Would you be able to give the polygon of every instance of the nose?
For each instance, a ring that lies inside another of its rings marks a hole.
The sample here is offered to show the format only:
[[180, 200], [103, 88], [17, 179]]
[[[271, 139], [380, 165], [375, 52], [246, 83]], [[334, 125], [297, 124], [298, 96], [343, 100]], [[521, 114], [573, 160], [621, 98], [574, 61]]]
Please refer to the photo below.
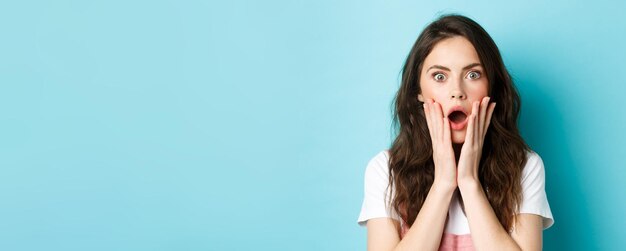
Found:
[[453, 99], [459, 99], [463, 100], [467, 98], [467, 96], [464, 91], [460, 85], [461, 84], [456, 84], [458, 85], [454, 85], [450, 91], [450, 97]]
[[465, 95], [464, 95], [460, 93], [454, 93], [456, 94], [452, 94], [451, 97], [453, 99], [457, 98], [460, 99], [465, 99]]
[[462, 100], [467, 98], [467, 96], [464, 91], [460, 89], [462, 88], [455, 88], [450, 91], [450, 97], [453, 99], [460, 99]]

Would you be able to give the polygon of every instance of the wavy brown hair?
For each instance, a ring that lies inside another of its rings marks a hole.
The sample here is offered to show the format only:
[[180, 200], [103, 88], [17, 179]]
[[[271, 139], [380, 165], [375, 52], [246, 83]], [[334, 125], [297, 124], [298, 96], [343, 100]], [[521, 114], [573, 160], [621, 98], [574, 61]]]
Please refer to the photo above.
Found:
[[521, 106], [520, 97], [504, 64], [496, 44], [484, 29], [477, 23], [469, 18], [459, 15], [444, 15], [428, 25], [418, 37], [409, 54], [403, 67], [401, 85], [394, 99], [392, 128], [397, 135], [390, 148], [389, 169], [389, 187], [395, 190], [395, 195], [390, 202], [393, 207], [400, 215], [406, 224], [412, 226], [425, 200], [434, 180], [434, 168], [432, 144], [422, 104], [417, 97], [421, 92], [419, 80], [424, 60], [438, 42], [456, 36], [463, 36], [472, 43], [485, 70], [489, 85], [489, 95], [492, 101], [498, 104], [493, 113], [490, 127], [485, 136], [479, 170], [480, 182], [499, 221], [508, 232], [512, 229], [515, 214], [519, 209], [519, 204], [522, 198], [521, 181], [522, 170], [526, 162], [528, 146], [520, 135], [517, 125], [518, 116]]

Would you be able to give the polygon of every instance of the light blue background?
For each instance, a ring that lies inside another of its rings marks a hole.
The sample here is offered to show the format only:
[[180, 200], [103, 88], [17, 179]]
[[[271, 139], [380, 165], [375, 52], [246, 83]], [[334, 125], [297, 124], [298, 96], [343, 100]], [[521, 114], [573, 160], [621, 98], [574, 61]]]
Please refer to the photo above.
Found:
[[457, 12], [472, 17], [487, 29], [498, 45], [524, 99], [520, 127], [529, 144], [543, 157], [547, 176], [547, 194], [557, 224], [544, 232], [545, 250], [618, 250], [624, 247], [626, 173], [624, 164], [626, 75], [626, 3], [599, 1], [589, 5], [573, 1], [523, 1], [504, 3], [449, 1], [426, 2], [296, 1], [2, 1], [0, 11], [0, 250], [366, 250], [366, 229], [356, 226], [363, 195], [363, 176], [367, 161], [390, 144], [391, 100], [399, 85], [399, 71], [420, 30], [441, 13]]

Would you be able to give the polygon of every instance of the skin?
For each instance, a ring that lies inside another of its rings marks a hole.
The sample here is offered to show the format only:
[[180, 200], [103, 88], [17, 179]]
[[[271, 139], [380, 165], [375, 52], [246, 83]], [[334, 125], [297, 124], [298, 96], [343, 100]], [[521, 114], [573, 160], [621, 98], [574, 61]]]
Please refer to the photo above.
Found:
[[[417, 98], [424, 103], [424, 109], [433, 145], [433, 158], [435, 165], [435, 180], [414, 223], [401, 241], [399, 237], [399, 223], [389, 218], [377, 218], [368, 220], [368, 250], [438, 250], [440, 243], [452, 195], [458, 189], [464, 202], [473, 244], [476, 250], [542, 250], [542, 224], [540, 216], [532, 214], [518, 214], [512, 233], [508, 233], [499, 222], [480, 184], [478, 170], [484, 140], [496, 103], [489, 103], [488, 90], [488, 82], [478, 56], [472, 44], [466, 38], [457, 36], [440, 41], [426, 58], [420, 76], [421, 92]], [[460, 105], [468, 112], [467, 125], [459, 130], [453, 130], [447, 117], [449, 109], [456, 105]]]
[[[425, 102], [424, 108], [433, 146], [435, 166], [441, 168], [436, 168], [435, 180], [454, 187], [458, 184], [457, 179], [478, 179], [477, 168], [484, 138], [496, 103], [489, 104], [488, 89], [488, 82], [478, 56], [472, 44], [466, 39], [462, 37], [453, 37], [439, 42], [425, 59], [420, 77], [420, 81], [422, 93], [417, 96], [420, 101]], [[458, 130], [451, 129], [447, 115], [449, 110], [455, 106], [461, 106], [465, 111], [469, 112], [467, 125]], [[457, 160], [460, 167], [468, 167], [459, 169], [457, 178]], [[463, 153], [466, 158], [460, 158]], [[467, 141], [472, 144], [463, 144]], [[447, 147], [452, 143], [453, 147]]]

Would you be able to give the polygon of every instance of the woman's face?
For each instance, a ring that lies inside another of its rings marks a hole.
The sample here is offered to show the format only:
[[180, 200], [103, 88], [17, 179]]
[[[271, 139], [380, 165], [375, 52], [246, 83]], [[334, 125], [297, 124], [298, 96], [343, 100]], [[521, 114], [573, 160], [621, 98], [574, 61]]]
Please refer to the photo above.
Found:
[[[471, 114], [472, 104], [475, 101], [480, 101], [488, 95], [488, 82], [486, 74], [475, 49], [471, 43], [465, 38], [461, 36], [455, 36], [438, 42], [424, 61], [420, 76], [421, 93], [418, 95], [418, 99], [423, 102], [429, 99], [433, 100], [441, 105], [443, 114], [440, 116], [449, 118], [451, 126], [452, 143], [460, 144], [464, 142], [467, 125], [467, 117]], [[455, 107], [459, 110], [463, 110], [464, 114], [459, 112], [450, 113]]]

